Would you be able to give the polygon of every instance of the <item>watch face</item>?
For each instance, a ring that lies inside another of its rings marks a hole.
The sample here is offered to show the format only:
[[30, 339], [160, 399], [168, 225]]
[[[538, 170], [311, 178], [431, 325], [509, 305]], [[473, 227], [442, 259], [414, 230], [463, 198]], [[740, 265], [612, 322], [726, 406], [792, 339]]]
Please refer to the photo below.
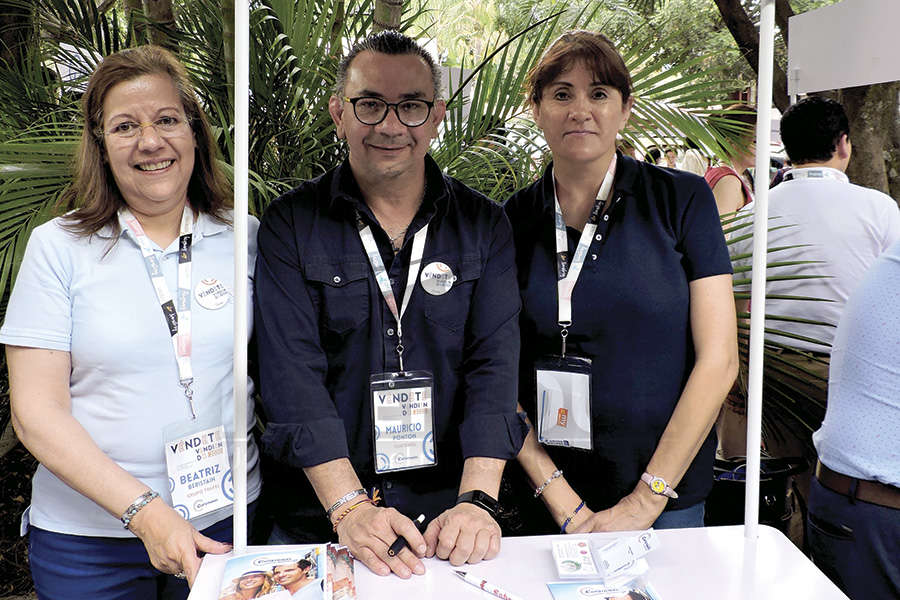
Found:
[[664, 480], [660, 478], [654, 478], [650, 484], [651, 490], [657, 494], [663, 494], [666, 488], [666, 484]]

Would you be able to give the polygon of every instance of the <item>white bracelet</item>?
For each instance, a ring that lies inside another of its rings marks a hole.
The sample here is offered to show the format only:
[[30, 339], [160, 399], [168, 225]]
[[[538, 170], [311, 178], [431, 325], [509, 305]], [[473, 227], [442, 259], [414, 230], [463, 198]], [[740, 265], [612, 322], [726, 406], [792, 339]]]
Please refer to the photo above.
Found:
[[534, 496], [536, 498], [540, 496], [543, 492], [546, 487], [554, 480], [559, 477], [563, 475], [563, 470], [555, 470], [550, 476], [547, 480], [542, 483], [539, 487], [535, 489]]
[[159, 496], [158, 492], [152, 490], [148, 490], [136, 499], [124, 512], [120, 519], [123, 524], [125, 529], [129, 529], [130, 522], [135, 517], [138, 512], [153, 500]]

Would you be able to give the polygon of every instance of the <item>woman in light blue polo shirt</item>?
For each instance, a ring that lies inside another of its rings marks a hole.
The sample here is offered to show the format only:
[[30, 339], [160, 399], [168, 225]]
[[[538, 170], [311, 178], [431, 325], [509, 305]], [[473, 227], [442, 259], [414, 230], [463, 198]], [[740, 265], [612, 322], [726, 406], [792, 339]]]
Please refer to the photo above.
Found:
[[[30, 565], [39, 597], [52, 599], [185, 598], [203, 554], [227, 552], [232, 533], [230, 452], [234, 406], [232, 401], [233, 245], [231, 190], [216, 161], [216, 143], [183, 67], [167, 50], [147, 45], [105, 57], [91, 77], [82, 101], [85, 125], [76, 161], [74, 182], [64, 197], [75, 210], [33, 230], [0, 333], [7, 347], [13, 421], [20, 439], [41, 463], [33, 479], [33, 502], [22, 519], [29, 532]], [[252, 501], [259, 493], [257, 451], [251, 440], [248, 450], [248, 495]], [[250, 219], [250, 265], [254, 264], [257, 220]]]

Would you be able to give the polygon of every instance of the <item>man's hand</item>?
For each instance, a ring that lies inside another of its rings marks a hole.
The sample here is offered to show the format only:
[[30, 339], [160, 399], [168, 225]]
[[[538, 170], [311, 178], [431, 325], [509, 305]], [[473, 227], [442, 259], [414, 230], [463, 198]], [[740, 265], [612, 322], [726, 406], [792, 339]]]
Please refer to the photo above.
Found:
[[194, 527], [160, 499], [155, 499], [138, 512], [131, 521], [130, 530], [141, 539], [147, 551], [153, 566], [162, 572], [171, 574], [184, 573], [189, 586], [192, 586], [200, 566], [201, 560], [198, 553], [222, 554], [231, 550], [230, 545], [216, 541], [201, 534]]
[[597, 512], [574, 529], [568, 528], [569, 532], [576, 533], [641, 530], [647, 529], [654, 523], [665, 507], [668, 498], [651, 493], [644, 483], [640, 483], [637, 489], [623, 498], [611, 508]]
[[[340, 543], [348, 547], [353, 556], [360, 560], [374, 573], [385, 576], [393, 572], [400, 577], [406, 579], [413, 573], [423, 575], [426, 569], [420, 559], [425, 555], [426, 543], [422, 535], [411, 520], [392, 508], [382, 508], [367, 504], [353, 510], [338, 524], [337, 529]], [[402, 550], [394, 557], [388, 556], [388, 547], [401, 535], [408, 541], [408, 547]]]
[[427, 546], [426, 556], [436, 556], [442, 559], [449, 559], [452, 566], [458, 566], [467, 562], [471, 564], [494, 558], [499, 552], [501, 535], [500, 527], [487, 511], [470, 503], [462, 503], [445, 511], [429, 524], [424, 535]]

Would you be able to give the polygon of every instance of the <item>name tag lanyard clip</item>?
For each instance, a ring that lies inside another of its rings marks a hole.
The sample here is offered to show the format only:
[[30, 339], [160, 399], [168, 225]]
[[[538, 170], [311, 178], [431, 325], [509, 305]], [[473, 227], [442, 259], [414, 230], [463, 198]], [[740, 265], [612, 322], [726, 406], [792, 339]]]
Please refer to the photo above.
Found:
[[154, 253], [151, 243], [140, 223], [126, 207], [119, 211], [120, 221], [134, 236], [141, 250], [145, 265], [158, 299], [171, 336], [179, 374], [179, 382], [184, 391], [191, 415], [191, 421], [196, 420], [197, 415], [193, 399], [191, 356], [191, 276], [193, 213], [187, 202], [184, 207], [180, 228], [178, 258], [177, 285], [177, 298], [173, 298], [163, 275], [159, 259]]
[[370, 227], [362, 221], [361, 216], [357, 212], [357, 223], [360, 237], [375, 276], [376, 281], [383, 297], [396, 322], [398, 341], [395, 349], [398, 356], [400, 372], [404, 372], [403, 356], [404, 348], [402, 341], [402, 317], [405, 312], [412, 294], [421, 266], [428, 227], [427, 223], [416, 233], [414, 237], [406, 287], [404, 293], [401, 307], [399, 311], [390, 281]]
[[570, 265], [568, 258], [568, 239], [566, 225], [556, 191], [556, 179], [553, 175], [555, 215], [558, 307], [558, 322], [561, 338], [561, 357], [566, 358], [566, 342], [572, 322], [572, 294], [596, 230], [607, 199], [610, 194], [614, 178], [617, 156], [614, 154], [580, 238]]

